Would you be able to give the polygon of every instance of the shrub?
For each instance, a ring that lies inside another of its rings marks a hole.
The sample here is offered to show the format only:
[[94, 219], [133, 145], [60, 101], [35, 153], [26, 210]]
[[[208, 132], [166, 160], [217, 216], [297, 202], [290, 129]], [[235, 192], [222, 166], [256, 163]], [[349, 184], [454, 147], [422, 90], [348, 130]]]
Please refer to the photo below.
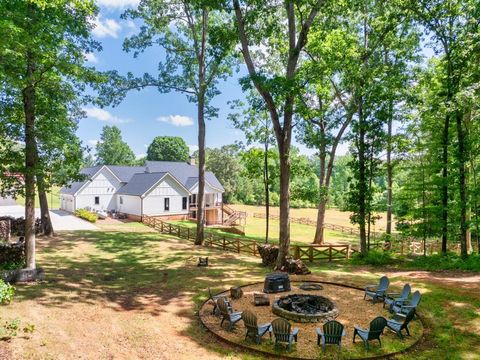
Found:
[[11, 302], [13, 298], [15, 292], [15, 288], [11, 285], [7, 283], [0, 279], [0, 304], [7, 304]]
[[448, 253], [445, 255], [438, 254], [427, 256], [417, 256], [414, 260], [407, 264], [407, 267], [412, 268], [428, 270], [457, 270], [476, 271], [480, 271], [480, 255], [476, 254], [472, 254], [466, 259], [462, 259], [459, 255], [452, 253]]
[[98, 219], [97, 214], [96, 214], [85, 209], [79, 209], [75, 211], [75, 215], [90, 222], [95, 223], [97, 220]]
[[26, 258], [25, 255], [25, 241], [22, 239], [15, 243], [0, 243], [0, 270], [9, 270], [18, 269], [24, 267]]
[[[6, 321], [2, 324], [1, 322], [0, 325], [0, 340], [4, 341], [8, 341], [9, 340], [13, 337], [17, 336], [17, 334], [20, 329], [20, 319], [15, 319], [11, 321]], [[35, 326], [32, 324], [26, 324], [22, 330], [25, 334], [33, 333], [34, 329], [35, 331]]]
[[357, 253], [352, 256], [351, 262], [355, 264], [362, 265], [382, 266], [385, 265], [392, 264], [395, 260], [390, 252], [386, 251], [376, 250], [371, 250], [365, 255], [360, 254], [362, 253]]

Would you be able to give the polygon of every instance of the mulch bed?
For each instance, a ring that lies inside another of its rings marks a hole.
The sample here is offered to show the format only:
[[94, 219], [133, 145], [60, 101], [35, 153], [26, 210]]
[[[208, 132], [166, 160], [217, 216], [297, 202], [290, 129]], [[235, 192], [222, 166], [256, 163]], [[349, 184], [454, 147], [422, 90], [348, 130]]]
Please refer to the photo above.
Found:
[[[302, 282], [292, 282], [292, 291], [273, 294], [266, 294], [270, 299], [271, 304], [280, 297], [290, 294], [311, 294], [324, 296], [333, 301], [339, 310], [339, 316], [335, 319], [345, 326], [347, 334], [342, 342], [343, 354], [349, 358], [364, 358], [372, 356], [385, 355], [393, 352], [402, 351], [412, 346], [422, 337], [423, 327], [420, 321], [416, 320], [410, 324], [410, 330], [413, 335], [402, 341], [391, 330], [386, 330], [382, 340], [383, 345], [389, 343], [388, 346], [379, 347], [377, 342], [372, 343], [370, 352], [365, 352], [361, 340], [357, 337], [356, 343], [352, 343], [354, 324], [368, 329], [369, 322], [377, 316], [383, 316], [388, 319], [392, 317], [381, 303], [374, 304], [370, 301], [363, 300], [363, 291], [353, 288], [337, 285], [322, 283], [323, 290], [304, 291], [299, 288]], [[322, 353], [316, 342], [317, 338], [315, 328], [322, 327], [322, 323], [295, 323], [291, 322], [292, 326], [300, 329], [297, 346], [289, 353], [280, 346], [275, 349], [267, 333], [264, 337], [261, 345], [257, 345], [250, 341], [245, 341], [245, 328], [242, 321], [238, 322], [232, 331], [227, 331], [226, 326], [220, 327], [221, 318], [212, 314], [212, 305], [207, 301], [198, 312], [203, 324], [211, 331], [228, 342], [236, 343], [241, 346], [268, 353], [290, 357], [306, 359], [315, 359], [320, 357]], [[230, 295], [226, 290], [225, 294], [231, 301], [234, 311], [250, 310], [256, 314], [259, 324], [268, 323], [277, 317], [271, 310], [271, 306], [254, 306], [253, 298], [255, 292], [262, 292], [264, 284], [258, 283], [242, 287], [243, 297], [236, 300], [230, 299]], [[325, 354], [330, 356], [337, 353], [337, 348], [331, 345]]]

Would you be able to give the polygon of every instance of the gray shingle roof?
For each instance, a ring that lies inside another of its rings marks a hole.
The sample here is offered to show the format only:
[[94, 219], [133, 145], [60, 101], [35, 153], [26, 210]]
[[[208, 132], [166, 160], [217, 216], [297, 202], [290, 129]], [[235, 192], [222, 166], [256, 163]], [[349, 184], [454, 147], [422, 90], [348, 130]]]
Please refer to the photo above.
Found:
[[144, 172], [145, 171], [145, 167], [141, 166], [116, 166], [108, 165], [107, 167], [114, 173], [116, 177], [120, 179], [121, 182], [129, 182], [130, 180], [135, 174]]
[[[169, 172], [173, 176], [188, 189], [190, 189], [196, 185], [198, 181], [198, 169], [196, 166], [183, 162], [152, 161], [147, 161], [146, 165], [150, 171], [155, 172]], [[224, 188], [212, 172], [207, 171], [205, 174], [206, 181], [212, 186], [224, 192]]]
[[61, 194], [68, 194], [73, 195], [94, 175], [95, 175], [102, 166], [96, 166], [92, 167], [88, 167], [84, 168], [79, 173], [86, 176], [86, 180], [74, 182], [67, 186], [62, 187], [60, 191]]
[[[145, 166], [118, 166], [106, 165], [121, 182], [128, 183], [119, 189], [119, 193], [127, 195], [141, 195], [145, 192], [139, 193], [147, 183], [155, 178], [154, 174], [168, 173], [178, 181], [186, 188], [190, 190], [198, 183], [198, 169], [196, 166], [183, 162], [153, 161], [147, 161]], [[59, 192], [63, 194], [75, 194], [88, 180], [73, 183], [68, 187], [63, 187]], [[212, 172], [207, 171], [205, 175], [206, 180], [211, 186], [224, 192], [224, 188]], [[82, 169], [81, 173], [86, 175], [89, 178], [99, 171], [102, 166], [95, 166]], [[153, 174], [150, 176], [138, 176], [143, 174]], [[139, 182], [138, 186], [135, 182]], [[154, 184], [153, 182], [150, 187]]]
[[138, 173], [133, 175], [129, 182], [122, 187], [117, 191], [117, 194], [126, 195], [130, 195], [141, 196], [160, 180], [163, 177], [168, 173], [165, 172], [155, 172], [151, 173]]

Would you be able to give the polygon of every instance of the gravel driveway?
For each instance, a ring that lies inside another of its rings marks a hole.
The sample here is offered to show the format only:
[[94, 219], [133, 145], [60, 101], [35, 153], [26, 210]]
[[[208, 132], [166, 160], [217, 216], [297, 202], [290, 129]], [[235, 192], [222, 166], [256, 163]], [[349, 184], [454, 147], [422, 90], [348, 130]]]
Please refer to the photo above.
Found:
[[[88, 222], [76, 217], [70, 213], [60, 210], [51, 210], [50, 214], [53, 226], [55, 231], [62, 231], [85, 230], [97, 230], [98, 228], [94, 225]], [[0, 206], [0, 216], [24, 217], [24, 206], [18, 205], [14, 205], [10, 206]], [[40, 218], [40, 209], [36, 208], [36, 216]]]

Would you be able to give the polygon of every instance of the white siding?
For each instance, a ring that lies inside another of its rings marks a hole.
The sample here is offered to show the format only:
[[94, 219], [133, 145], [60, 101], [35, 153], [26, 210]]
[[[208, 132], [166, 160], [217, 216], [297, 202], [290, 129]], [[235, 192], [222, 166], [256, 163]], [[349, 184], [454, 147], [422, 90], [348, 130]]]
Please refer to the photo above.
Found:
[[[132, 215], [142, 216], [141, 209], [141, 199], [139, 196], [123, 195], [119, 195], [121, 194], [117, 195], [117, 208], [118, 212], [119, 212]], [[122, 200], [123, 204], [120, 203], [120, 197]]]
[[[208, 194], [212, 194], [216, 193], [221, 194], [221, 192], [217, 189], [215, 189], [206, 183], [205, 184], [205, 193]], [[191, 191], [192, 194], [198, 194], [198, 183]]]
[[[102, 171], [77, 194], [75, 203], [76, 209], [85, 208], [90, 208], [96, 210], [112, 210], [116, 209], [116, 192], [120, 187], [120, 182], [112, 175], [110, 171], [104, 168]], [[99, 204], [95, 204], [95, 197], [99, 196]]]
[[74, 210], [74, 199], [73, 195], [63, 194], [61, 194], [60, 197], [60, 209], [69, 212], [73, 212]]
[[[169, 215], [188, 214], [188, 192], [183, 188], [174, 180], [171, 177], [167, 176], [158, 185], [147, 194], [143, 200], [143, 213], [146, 215]], [[164, 200], [168, 196], [170, 204], [168, 212], [164, 210]], [[183, 210], [182, 205], [183, 197], [187, 197], [187, 209]]]

